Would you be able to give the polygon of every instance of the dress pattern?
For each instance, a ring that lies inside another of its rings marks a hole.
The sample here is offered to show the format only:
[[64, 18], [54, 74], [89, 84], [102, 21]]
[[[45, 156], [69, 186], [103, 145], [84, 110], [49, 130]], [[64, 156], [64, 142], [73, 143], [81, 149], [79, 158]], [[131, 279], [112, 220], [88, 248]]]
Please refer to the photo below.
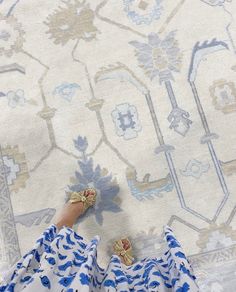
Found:
[[96, 236], [90, 242], [86, 242], [84, 239], [71, 229], [66, 227], [59, 230], [55, 225], [51, 225], [42, 235], [37, 241], [35, 247], [29, 252], [16, 264], [5, 278], [3, 284], [0, 288], [0, 292], [31, 291], [61, 291], [74, 292], [78, 291], [82, 292], [89, 291], [118, 291], [122, 292], [131, 291], [168, 291], [183, 292], [190, 291], [192, 292], [199, 291], [195, 279], [192, 269], [172, 231], [169, 227], [165, 227], [165, 237], [168, 247], [161, 258], [146, 258], [128, 267], [122, 264], [118, 256], [112, 256], [106, 269], [101, 268], [97, 262], [97, 246], [100, 238]]

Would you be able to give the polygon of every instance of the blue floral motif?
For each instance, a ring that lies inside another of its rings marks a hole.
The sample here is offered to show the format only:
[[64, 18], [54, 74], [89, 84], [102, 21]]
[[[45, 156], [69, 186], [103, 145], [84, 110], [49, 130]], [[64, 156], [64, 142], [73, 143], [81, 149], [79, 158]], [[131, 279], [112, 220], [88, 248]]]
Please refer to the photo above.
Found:
[[117, 105], [115, 110], [113, 110], [111, 114], [113, 119], [113, 121], [116, 126], [116, 132], [118, 136], [123, 136], [125, 140], [127, 140], [132, 139], [137, 137], [138, 133], [142, 128], [139, 120], [137, 111], [136, 107], [127, 103]]
[[145, 0], [123, 0], [124, 6], [124, 10], [127, 14], [128, 18], [130, 18], [135, 24], [139, 25], [144, 24], [149, 25], [154, 21], [159, 19], [161, 15], [162, 9], [162, 8], [161, 4], [162, 0], [153, 0], [149, 1]]
[[70, 102], [71, 101], [73, 96], [75, 95], [76, 91], [76, 90], [82, 88], [76, 83], [71, 83], [65, 82], [55, 88], [53, 92], [54, 95], [58, 95], [64, 99]]
[[14, 108], [18, 106], [18, 105], [23, 106], [25, 103], [24, 90], [20, 89], [19, 89], [15, 91], [11, 91], [7, 92], [6, 96], [8, 100], [8, 105], [12, 108]]
[[103, 168], [103, 170], [99, 164], [94, 167], [93, 159], [88, 157], [86, 152], [88, 145], [86, 137], [82, 138], [80, 135], [74, 142], [76, 149], [83, 154], [82, 159], [78, 161], [81, 171], [75, 171], [75, 177], [70, 180], [75, 184], [68, 186], [70, 191], [77, 192], [83, 190], [87, 188], [95, 188], [97, 192], [97, 197], [95, 206], [93, 208], [89, 208], [84, 216], [78, 220], [82, 220], [89, 215], [94, 214], [96, 219], [97, 223], [101, 225], [103, 224], [103, 212], [120, 212], [121, 210], [118, 204], [114, 200], [117, 196], [119, 192], [119, 187], [115, 179], [112, 178], [112, 175], [109, 175], [107, 170]]
[[181, 174], [184, 176], [191, 176], [197, 179], [199, 179], [202, 175], [208, 171], [210, 167], [209, 163], [204, 163], [195, 159], [191, 159], [186, 165], [184, 170], [180, 170]]
[[74, 140], [75, 148], [76, 146], [77, 150], [83, 153], [85, 152], [88, 146], [88, 143], [86, 137], [84, 137], [84, 138], [80, 136], [76, 139], [78, 140]]

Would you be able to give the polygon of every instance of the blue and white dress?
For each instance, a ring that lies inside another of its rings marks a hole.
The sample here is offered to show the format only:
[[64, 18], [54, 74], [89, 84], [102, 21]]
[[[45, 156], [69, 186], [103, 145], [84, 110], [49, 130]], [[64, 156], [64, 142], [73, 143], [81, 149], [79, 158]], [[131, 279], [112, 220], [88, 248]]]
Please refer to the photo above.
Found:
[[161, 258], [150, 258], [144, 259], [128, 267], [122, 264], [118, 256], [112, 256], [106, 269], [102, 269], [97, 262], [97, 246], [99, 239], [97, 236], [92, 241], [88, 242], [71, 229], [65, 227], [59, 230], [55, 225], [51, 225], [37, 241], [35, 247], [20, 260], [13, 268], [5, 278], [0, 287], [0, 291], [9, 292], [17, 291], [32, 292], [41, 292], [45, 291], [68, 292], [105, 291], [110, 292], [117, 291], [124, 292], [133, 291], [137, 292], [154, 291], [158, 291], [194, 292], [199, 291], [190, 265], [172, 231], [169, 227], [165, 227], [165, 238], [168, 244], [168, 248]]

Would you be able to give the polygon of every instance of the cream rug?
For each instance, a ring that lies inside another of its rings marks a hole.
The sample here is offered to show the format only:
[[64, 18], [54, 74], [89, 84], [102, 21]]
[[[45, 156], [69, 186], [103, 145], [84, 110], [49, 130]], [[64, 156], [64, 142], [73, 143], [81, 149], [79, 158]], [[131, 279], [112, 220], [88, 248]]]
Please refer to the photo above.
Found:
[[67, 190], [79, 190], [88, 186], [98, 189], [98, 204], [79, 223], [79, 232], [86, 238], [90, 239], [96, 234], [101, 235], [100, 260], [104, 266], [111, 253], [112, 242], [121, 236], [128, 236], [133, 242], [136, 259], [152, 255], [158, 255], [162, 246], [162, 227], [167, 224], [171, 226], [186, 252], [191, 258], [203, 291], [234, 291], [234, 260], [236, 253], [236, 127], [236, 0], [222, 0], [85, 0], [38, 1], [28, 0], [0, 0], [0, 145], [0, 256], [2, 266], [10, 266], [31, 247], [37, 237], [55, 218], [55, 214], [65, 203]]

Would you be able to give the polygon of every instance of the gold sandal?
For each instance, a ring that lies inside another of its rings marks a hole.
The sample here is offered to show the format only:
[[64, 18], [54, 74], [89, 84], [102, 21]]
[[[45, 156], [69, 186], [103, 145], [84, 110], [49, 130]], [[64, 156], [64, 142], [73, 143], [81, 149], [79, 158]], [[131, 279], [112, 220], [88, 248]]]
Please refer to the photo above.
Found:
[[118, 255], [120, 258], [122, 263], [128, 266], [132, 265], [134, 260], [134, 259], [132, 255], [132, 248], [131, 243], [128, 238], [125, 238], [115, 241], [114, 246], [113, 244], [113, 249], [116, 255]]
[[84, 190], [79, 192], [72, 192], [70, 195], [70, 197], [69, 202], [73, 204], [73, 203], [82, 202], [83, 204], [83, 213], [90, 207], [94, 205], [96, 201], [96, 196], [97, 194], [95, 189], [91, 188], [88, 188]]

